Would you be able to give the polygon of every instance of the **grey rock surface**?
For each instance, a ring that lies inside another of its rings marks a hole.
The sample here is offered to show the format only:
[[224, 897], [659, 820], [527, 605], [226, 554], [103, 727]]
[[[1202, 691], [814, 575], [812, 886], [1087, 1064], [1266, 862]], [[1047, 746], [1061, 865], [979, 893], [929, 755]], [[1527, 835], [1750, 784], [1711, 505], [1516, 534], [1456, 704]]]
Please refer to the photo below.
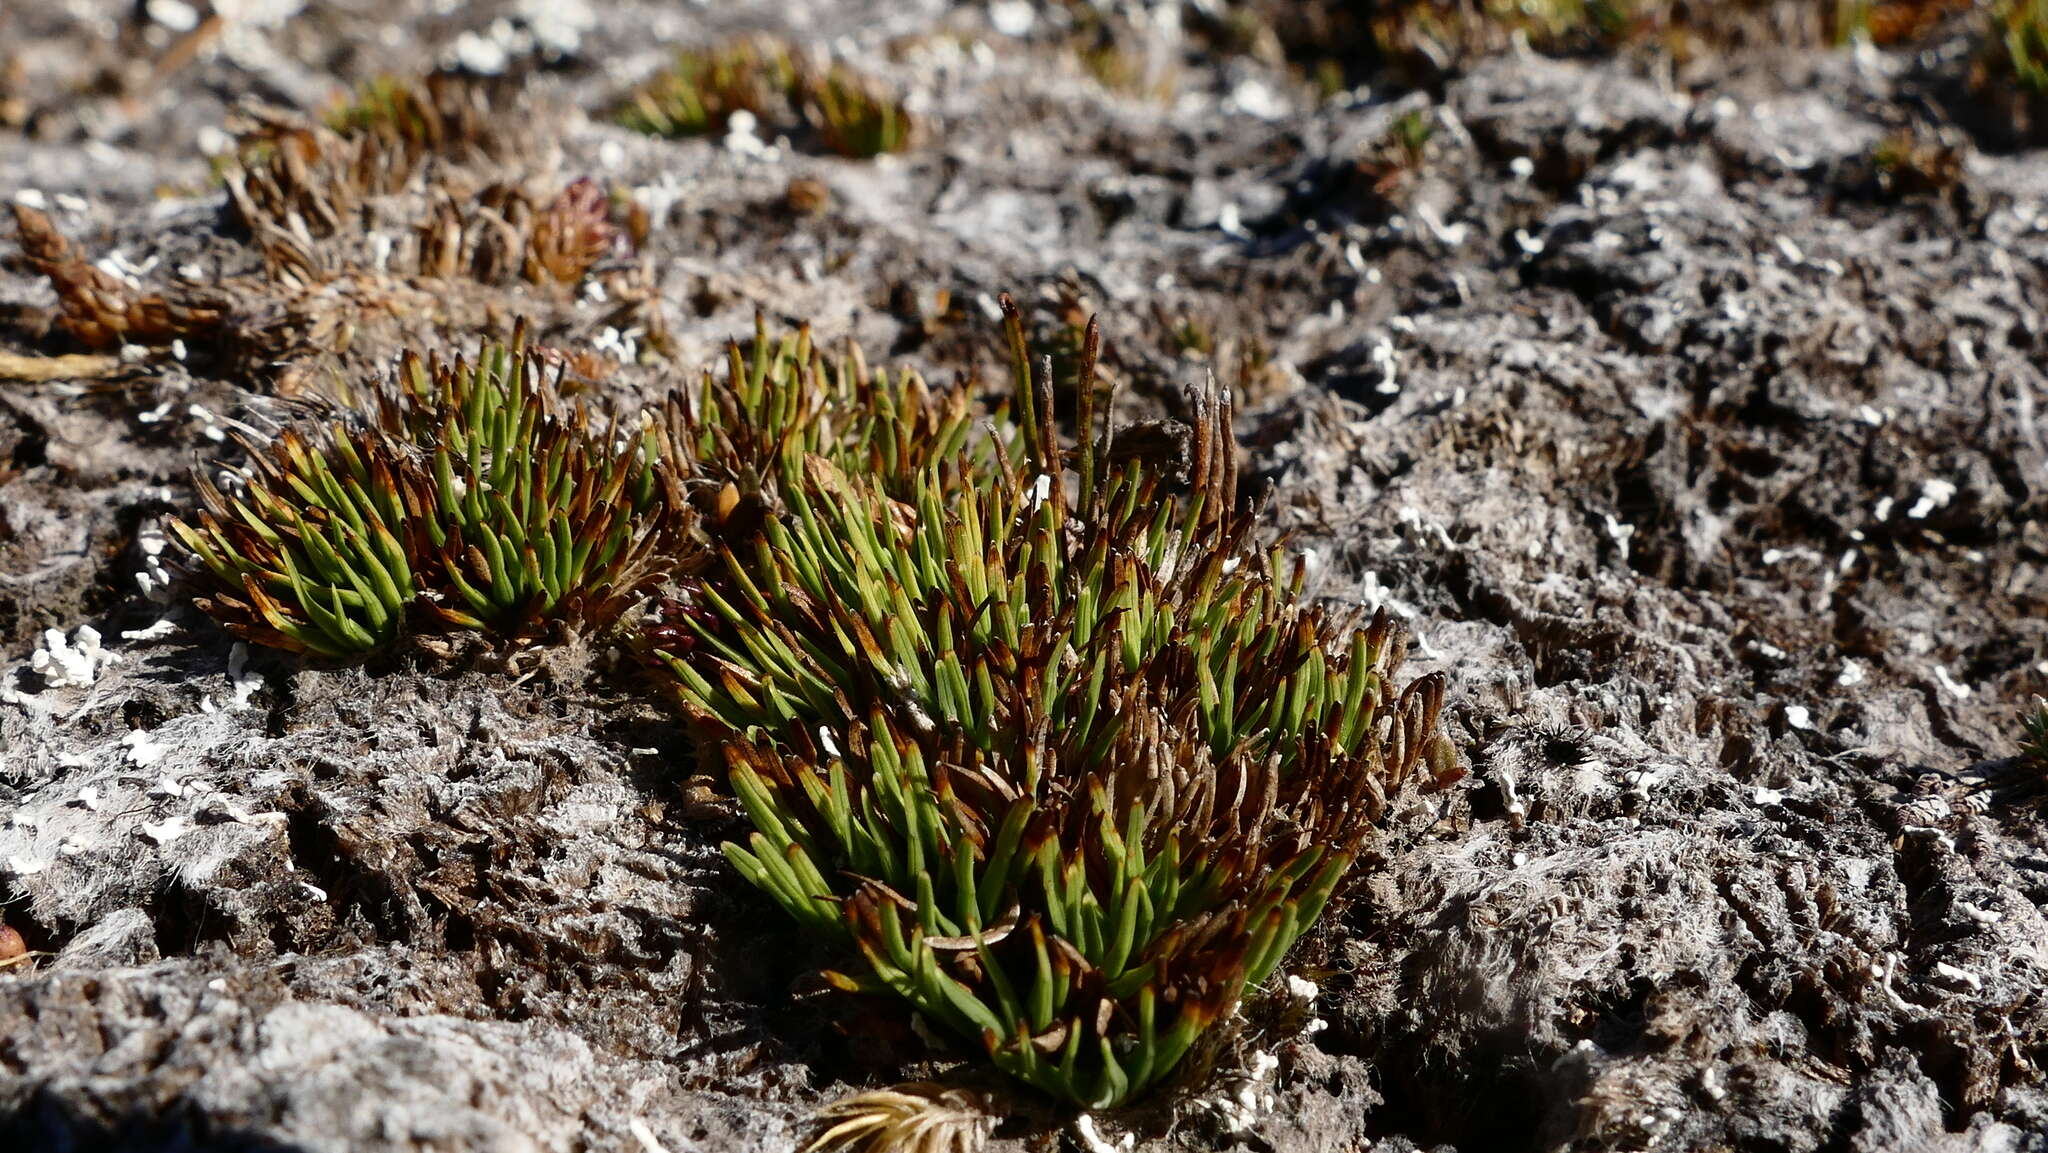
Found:
[[[173, 40], [122, 3], [87, 1], [0, 11], [0, 42], [33, 45], [34, 82], [84, 92], [38, 134], [0, 130], [0, 198], [48, 204], [74, 243], [154, 277], [247, 275], [257, 264], [206, 185], [205, 136], [242, 97], [314, 108], [338, 85], [499, 48], [554, 60], [528, 85], [552, 112], [528, 176], [594, 176], [651, 208], [644, 267], [683, 364], [702, 363], [761, 310], [943, 372], [987, 356], [994, 294], [1101, 310], [1135, 419], [1174, 413], [1180, 384], [1213, 367], [1174, 345], [1172, 318], [1197, 317], [1265, 359], [1241, 384], [1245, 458], [1326, 596], [1391, 607], [1418, 636], [1410, 671], [1448, 670], [1468, 786], [1410, 807], [1377, 847], [1354, 900], [1300, 945], [1288, 968], [1318, 985], [1315, 1026], [1243, 1031], [1208, 1077], [1157, 1108], [1100, 1123], [1151, 1150], [1570, 1149], [2011, 1150], [2048, 1148], [2048, 833], [2011, 769], [2020, 704], [2048, 686], [2048, 154], [1968, 152], [1953, 190], [1898, 199], [1873, 193], [1864, 157], [1918, 110], [1908, 70], [1883, 55], [1790, 53], [1680, 89], [1623, 63], [1499, 56], [1435, 93], [1317, 102], [1277, 70], [1239, 59], [1184, 71], [1172, 99], [1107, 91], [1055, 48], [1049, 8], [1024, 39], [997, 34], [981, 5], [303, 4], [282, 24], [247, 3], [218, 43], [138, 101], [89, 96], [89, 71], [140, 34], [146, 61]], [[0, 908], [42, 956], [0, 973], [0, 1147], [31, 1149], [762, 1151], [802, 1147], [825, 1100], [943, 1064], [901, 1013], [816, 994], [821, 956], [725, 867], [716, 847], [744, 822], [701, 785], [671, 718], [598, 651], [505, 671], [396, 659], [336, 670], [241, 648], [193, 609], [140, 593], [194, 455], [219, 456], [221, 428], [275, 411], [262, 386], [195, 353], [92, 385], [0, 383]], [[864, 164], [772, 141], [649, 141], [603, 121], [607, 104], [681, 45], [762, 27], [829, 44], [915, 97], [931, 137], [908, 155]], [[607, 301], [514, 297], [565, 347], [623, 336]], [[1388, 192], [1360, 173], [1404, 115], [1431, 125], [1426, 161]], [[999, 1147], [1050, 1149], [1079, 1142], [1036, 1102], [998, 1093]], [[22, 317], [51, 305], [49, 287], [0, 247], [0, 305]], [[620, 363], [604, 387], [649, 397], [684, 378], [654, 358]], [[780, 205], [792, 177], [830, 189], [826, 215], [793, 219]], [[0, 329], [0, 351], [41, 348], [27, 324]]]

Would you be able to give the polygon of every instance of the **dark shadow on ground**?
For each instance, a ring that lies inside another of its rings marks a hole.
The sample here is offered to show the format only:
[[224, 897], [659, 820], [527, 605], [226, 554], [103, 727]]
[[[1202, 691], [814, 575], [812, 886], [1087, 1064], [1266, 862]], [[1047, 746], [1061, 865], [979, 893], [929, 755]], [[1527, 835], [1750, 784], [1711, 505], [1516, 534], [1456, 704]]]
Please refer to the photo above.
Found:
[[10, 1109], [0, 1110], [0, 1149], [53, 1153], [305, 1153], [305, 1147], [218, 1125], [197, 1114], [180, 1108], [159, 1116], [135, 1115], [107, 1118], [86, 1114], [75, 1103], [42, 1089]]

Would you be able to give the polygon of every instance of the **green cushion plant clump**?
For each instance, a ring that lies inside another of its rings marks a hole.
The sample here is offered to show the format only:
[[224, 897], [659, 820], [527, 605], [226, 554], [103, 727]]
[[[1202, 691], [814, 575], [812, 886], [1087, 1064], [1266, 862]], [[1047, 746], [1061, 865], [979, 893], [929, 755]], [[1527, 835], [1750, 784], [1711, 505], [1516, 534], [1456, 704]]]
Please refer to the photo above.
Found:
[[2018, 84], [2036, 93], [2048, 93], [2048, 0], [2002, 0], [1994, 10], [2009, 70]]
[[759, 510], [779, 503], [783, 477], [801, 476], [806, 459], [814, 455], [884, 484], [892, 495], [900, 495], [934, 462], [963, 456], [987, 458], [988, 444], [974, 436], [973, 405], [964, 381], [934, 388], [915, 372], [870, 368], [859, 346], [850, 341], [834, 356], [813, 342], [808, 325], [773, 338], [759, 316], [749, 345], [728, 344], [724, 375], [705, 369], [694, 387], [671, 392], [663, 403], [661, 422], [674, 451], [669, 459], [702, 512], [722, 525], [744, 501]]
[[907, 149], [914, 143], [918, 124], [904, 102], [844, 62], [802, 53], [774, 38], [751, 38], [680, 52], [670, 66], [648, 79], [625, 98], [612, 115], [620, 125], [654, 137], [691, 137], [725, 132], [739, 112], [752, 116], [766, 135], [805, 127], [824, 149], [847, 159], [865, 160]]
[[1305, 602], [1300, 562], [1256, 545], [1254, 520], [1237, 506], [1226, 397], [1207, 396], [1186, 492], [1143, 463], [1109, 467], [1111, 434], [1093, 440], [1094, 334], [1082, 359], [1080, 451], [1063, 453], [1054, 430], [1050, 366], [1033, 368], [1014, 309], [1009, 315], [1015, 409], [982, 444], [933, 453], [906, 488], [825, 456], [784, 459], [782, 508], [750, 541], [719, 544], [718, 563], [671, 606], [659, 628], [682, 706], [729, 777], [757, 831], [727, 852], [737, 869], [801, 922], [844, 945], [857, 962], [832, 976], [842, 989], [895, 994], [984, 1051], [999, 1068], [1059, 1098], [1095, 1108], [1122, 1104], [1165, 1078], [1205, 1032], [1269, 976], [1333, 894], [1396, 790], [1411, 778], [1453, 775], [1456, 759], [1437, 729], [1442, 683], [1432, 676], [1395, 689], [1404, 644], [1383, 614], [1367, 622]]
[[337, 409], [287, 427], [266, 444], [243, 439], [247, 459], [225, 491], [202, 472], [194, 478], [203, 502], [195, 517], [170, 523], [189, 555], [201, 607], [248, 641], [326, 657], [346, 657], [383, 648], [407, 630], [478, 630], [509, 641], [533, 640], [555, 623], [603, 627], [641, 599], [665, 573], [664, 558], [676, 549], [679, 521], [662, 481], [660, 431], [651, 424], [600, 417], [562, 397], [541, 356], [525, 348], [522, 334], [510, 344], [485, 344], [475, 363], [427, 361], [408, 354], [368, 411]]

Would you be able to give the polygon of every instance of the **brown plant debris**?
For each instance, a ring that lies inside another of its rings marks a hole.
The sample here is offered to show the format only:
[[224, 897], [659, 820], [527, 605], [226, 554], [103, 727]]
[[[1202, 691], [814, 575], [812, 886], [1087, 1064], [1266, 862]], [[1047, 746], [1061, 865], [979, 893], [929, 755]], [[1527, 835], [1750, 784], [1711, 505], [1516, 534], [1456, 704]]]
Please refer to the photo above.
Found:
[[817, 1115], [826, 1128], [806, 1147], [805, 1153], [979, 1153], [994, 1123], [984, 1100], [976, 1093], [931, 1082], [914, 1082], [888, 1088], [856, 1093], [829, 1103]]
[[22, 355], [0, 352], [0, 379], [29, 383], [81, 379], [99, 379], [115, 375], [123, 369], [123, 363], [117, 356], [74, 354], [51, 356]]
[[91, 264], [77, 254], [46, 213], [18, 203], [13, 206], [18, 240], [30, 264], [50, 281], [60, 299], [58, 326], [87, 348], [109, 348], [123, 344], [164, 345], [180, 339], [209, 337], [219, 332], [225, 317], [225, 305], [217, 294], [192, 292], [174, 298], [143, 290]]

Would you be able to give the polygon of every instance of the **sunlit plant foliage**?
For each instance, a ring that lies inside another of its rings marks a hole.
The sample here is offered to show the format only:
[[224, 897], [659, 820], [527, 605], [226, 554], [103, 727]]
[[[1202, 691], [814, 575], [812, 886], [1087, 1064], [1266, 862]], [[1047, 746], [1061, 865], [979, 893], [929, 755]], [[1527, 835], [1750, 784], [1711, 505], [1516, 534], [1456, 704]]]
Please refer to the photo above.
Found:
[[680, 53], [673, 64], [641, 85], [618, 107], [614, 118], [624, 126], [649, 135], [668, 137], [699, 136], [726, 132], [736, 114], [746, 112], [769, 132], [807, 127], [827, 150], [855, 160], [903, 150], [912, 143], [914, 120], [901, 101], [841, 61], [807, 59], [779, 40], [760, 38]]
[[2020, 85], [2037, 93], [2048, 94], [2048, 0], [2000, 0], [1995, 12], [1999, 37], [2013, 77]]
[[796, 84], [796, 64], [787, 47], [770, 40], [740, 40], [709, 49], [682, 51], [671, 65], [633, 92], [619, 108], [615, 118], [624, 126], [649, 135], [671, 137], [724, 133], [733, 114], [743, 111], [764, 118], [776, 101]]
[[869, 159], [882, 154], [902, 151], [911, 144], [914, 121], [900, 102], [842, 64], [834, 63], [802, 73], [798, 90], [806, 116], [828, 149], [849, 159]]
[[1249, 989], [1265, 981], [1331, 897], [1396, 789], [1412, 777], [1451, 777], [1456, 760], [1435, 726], [1442, 688], [1434, 676], [1395, 689], [1404, 644], [1384, 615], [1366, 623], [1304, 602], [1300, 562], [1257, 546], [1253, 518], [1237, 505], [1226, 397], [1201, 402], [1187, 492], [1140, 463], [1110, 468], [1110, 436], [1092, 437], [1094, 333], [1085, 341], [1078, 454], [1058, 446], [1050, 365], [1032, 362], [1014, 309], [1009, 316], [1015, 407], [981, 452], [937, 452], [897, 491], [857, 464], [806, 453], [800, 475], [783, 476], [785, 517], [765, 520], [752, 540], [720, 544], [720, 561], [659, 626], [683, 706], [728, 774], [757, 831], [727, 853], [737, 868], [807, 927], [846, 944], [859, 963], [832, 976], [842, 989], [900, 995], [1014, 1076], [1065, 1100], [1093, 1107], [1120, 1105], [1161, 1081]]
[[228, 470], [225, 487], [203, 473], [196, 478], [203, 504], [194, 517], [171, 522], [203, 590], [197, 603], [236, 634], [257, 643], [334, 658], [383, 648], [408, 630], [480, 630], [504, 641], [531, 641], [555, 625], [600, 627], [613, 621], [660, 578], [676, 524], [660, 468], [660, 434], [650, 425], [621, 424], [561, 398], [543, 358], [517, 337], [511, 345], [485, 345], [475, 362], [403, 358], [395, 383], [379, 391], [369, 412], [338, 412], [287, 427], [266, 443], [244, 439], [247, 463]]
[[723, 374], [706, 368], [692, 387], [671, 393], [662, 406], [663, 431], [676, 448], [673, 458], [695, 505], [717, 526], [750, 508], [755, 515], [782, 511], [780, 494], [786, 479], [801, 477], [808, 457], [818, 456], [845, 470], [877, 479], [894, 496], [908, 491], [911, 480], [936, 462], [966, 456], [986, 462], [989, 449], [974, 432], [973, 405], [964, 381], [933, 387], [914, 371], [872, 367], [852, 340], [834, 351], [815, 344], [808, 325], [776, 337], [758, 315], [752, 341], [728, 344]]

